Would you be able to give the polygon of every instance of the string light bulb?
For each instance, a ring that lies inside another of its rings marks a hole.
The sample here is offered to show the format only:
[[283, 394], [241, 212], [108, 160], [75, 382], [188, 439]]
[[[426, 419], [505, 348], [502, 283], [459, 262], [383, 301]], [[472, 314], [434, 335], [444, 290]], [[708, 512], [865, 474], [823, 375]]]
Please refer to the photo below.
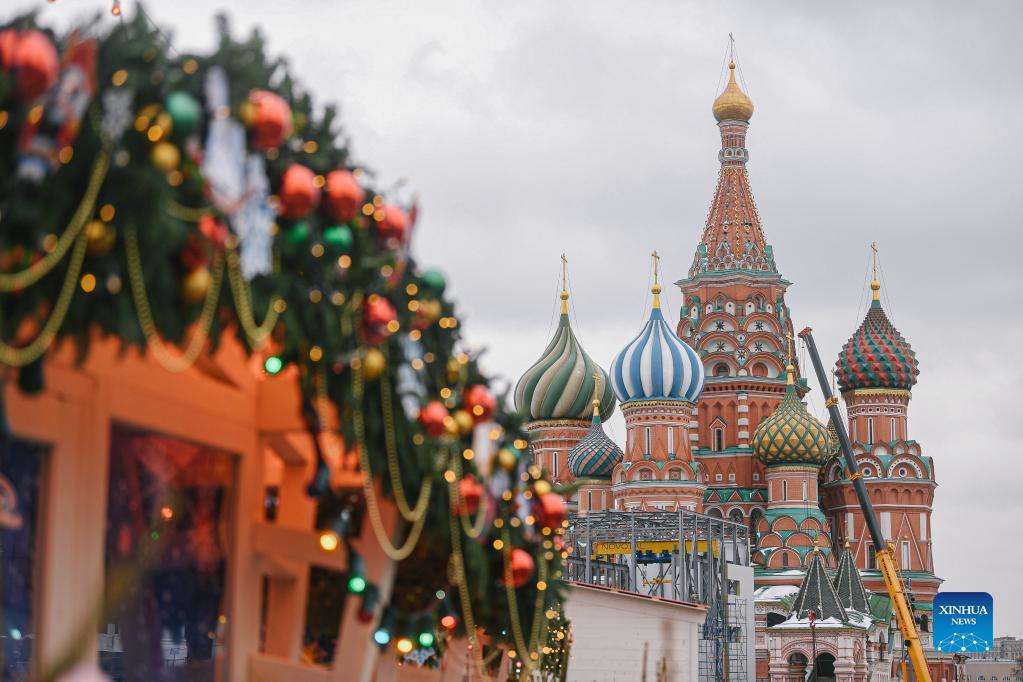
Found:
[[111, 14], [116, 17], [121, 16], [122, 10], [120, 0], [114, 0], [111, 9]]

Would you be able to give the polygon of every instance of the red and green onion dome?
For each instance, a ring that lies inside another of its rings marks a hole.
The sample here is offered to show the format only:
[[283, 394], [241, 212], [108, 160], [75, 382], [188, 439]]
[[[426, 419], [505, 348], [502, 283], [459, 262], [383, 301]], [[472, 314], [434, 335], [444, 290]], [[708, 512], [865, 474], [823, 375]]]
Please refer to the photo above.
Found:
[[772, 414], [761, 422], [754, 432], [751, 442], [753, 453], [765, 466], [786, 465], [804, 465], [821, 466], [832, 455], [832, 440], [825, 426], [810, 414], [796, 392], [794, 382], [794, 367], [790, 364], [787, 368], [788, 374], [788, 385], [784, 397]]
[[517, 383], [514, 396], [516, 409], [529, 421], [554, 420], [587, 420], [590, 415], [590, 401], [596, 396], [600, 404], [599, 412], [601, 420], [607, 420], [614, 411], [615, 399], [607, 373], [588, 356], [579, 343], [570, 325], [567, 305], [568, 293], [561, 291], [562, 310], [558, 328], [554, 337], [541, 356], [522, 376]]
[[918, 363], [914, 351], [890, 321], [881, 306], [878, 295], [880, 284], [875, 279], [871, 284], [873, 300], [864, 321], [844, 346], [839, 356], [836, 368], [837, 383], [843, 392], [860, 389], [883, 389], [910, 390], [915, 383], [919, 374]]
[[590, 427], [587, 433], [571, 451], [568, 456], [567, 462], [572, 475], [577, 479], [610, 479], [615, 466], [624, 459], [624, 454], [614, 441], [607, 436], [602, 427], [599, 411], [599, 401], [593, 400], [593, 414]]

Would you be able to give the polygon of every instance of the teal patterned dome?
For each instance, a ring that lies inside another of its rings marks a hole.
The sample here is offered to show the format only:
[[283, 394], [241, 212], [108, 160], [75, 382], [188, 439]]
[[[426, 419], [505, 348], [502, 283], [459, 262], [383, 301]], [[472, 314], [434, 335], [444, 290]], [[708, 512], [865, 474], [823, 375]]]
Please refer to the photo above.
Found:
[[807, 465], [820, 466], [832, 453], [832, 439], [826, 427], [811, 415], [796, 393], [793, 378], [794, 368], [789, 364], [787, 390], [782, 400], [772, 414], [761, 422], [754, 432], [751, 442], [753, 453], [765, 466], [780, 465]]
[[624, 459], [624, 452], [607, 436], [602, 427], [599, 412], [599, 401], [593, 400], [594, 406], [590, 429], [568, 455], [567, 462], [572, 475], [578, 479], [610, 479], [615, 466]]
[[562, 314], [554, 337], [540, 358], [520, 377], [515, 390], [515, 406], [529, 421], [548, 420], [586, 420], [590, 415], [590, 400], [596, 395], [600, 402], [600, 417], [602, 421], [610, 417], [614, 410], [615, 398], [606, 372], [586, 354], [579, 343], [571, 327], [567, 310], [567, 292], [562, 291]]

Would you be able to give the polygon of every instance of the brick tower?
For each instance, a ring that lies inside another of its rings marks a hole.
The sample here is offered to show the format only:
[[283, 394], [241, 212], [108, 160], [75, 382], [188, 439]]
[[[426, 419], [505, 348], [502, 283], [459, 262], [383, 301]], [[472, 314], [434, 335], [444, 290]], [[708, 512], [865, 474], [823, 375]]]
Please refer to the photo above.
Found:
[[568, 313], [567, 260], [563, 255], [563, 287], [560, 293], [561, 311], [558, 327], [553, 338], [541, 356], [520, 378], [515, 389], [515, 407], [526, 418], [535, 464], [551, 473], [556, 482], [573, 480], [567, 463], [568, 455], [587, 433], [590, 426], [591, 400], [598, 399], [598, 413], [601, 421], [606, 421], [613, 413], [615, 400], [606, 372], [595, 363], [582, 348], [571, 327]]
[[[728, 85], [714, 103], [713, 112], [721, 134], [720, 171], [710, 211], [687, 278], [677, 281], [684, 298], [677, 333], [698, 351], [706, 370], [707, 384], [694, 412], [690, 433], [694, 454], [708, 472], [707, 512], [754, 526], [766, 505], [764, 468], [752, 455], [749, 438], [760, 421], [772, 413], [786, 391], [785, 362], [786, 337], [792, 337], [792, 324], [784, 296], [789, 283], [778, 273], [771, 245], [767, 244], [751, 190], [746, 165], [749, 157], [745, 139], [754, 105], [736, 83], [734, 62], [730, 64]], [[801, 394], [806, 391], [800, 379], [795, 388]]]
[[[931, 526], [931, 515], [936, 484], [933, 459], [922, 454], [921, 445], [909, 436], [907, 418], [912, 389], [919, 373], [917, 360], [909, 344], [892, 324], [881, 306], [876, 266], [876, 244], [871, 246], [875, 251], [875, 263], [871, 303], [864, 321], [844, 346], [837, 362], [836, 377], [846, 405], [849, 435], [858, 469], [853, 475], [862, 476], [878, 516], [883, 534], [894, 547], [899, 568], [914, 594], [913, 606], [921, 625], [923, 642], [929, 644], [931, 603], [942, 581], [934, 573]], [[875, 562], [873, 547], [847, 470], [842, 459], [838, 456], [826, 464], [823, 488], [824, 505], [839, 538], [847, 542], [869, 590], [883, 593], [886, 587]]]
[[620, 402], [626, 425], [626, 444], [623, 461], [613, 471], [612, 492], [617, 509], [673, 510], [680, 508], [702, 511], [706, 490], [706, 474], [694, 459], [691, 451], [690, 428], [692, 409], [703, 388], [705, 375], [703, 366], [694, 350], [678, 337], [665, 320], [660, 306], [659, 257], [653, 252], [654, 268], [653, 303], [649, 319], [638, 334], [615, 358], [611, 366], [611, 384]]

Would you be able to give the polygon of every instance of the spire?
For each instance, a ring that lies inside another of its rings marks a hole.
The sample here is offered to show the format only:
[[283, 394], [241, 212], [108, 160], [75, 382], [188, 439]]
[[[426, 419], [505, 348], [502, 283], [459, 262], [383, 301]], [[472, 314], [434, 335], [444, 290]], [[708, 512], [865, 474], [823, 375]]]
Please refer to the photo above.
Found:
[[568, 312], [568, 305], [567, 303], [569, 296], [567, 288], [567, 257], [565, 253], [561, 254], [562, 268], [562, 289], [560, 293], [561, 305], [561, 314], [567, 316]]
[[872, 300], [880, 306], [879, 297], [880, 283], [878, 277], [878, 267], [877, 265], [878, 249], [876, 241], [872, 242], [871, 243], [870, 247], [872, 251], [872, 280], [870, 284], [870, 287], [872, 291]]
[[658, 309], [660, 308], [659, 294], [661, 293], [662, 289], [659, 283], [659, 263], [660, 257], [657, 251], [655, 249], [651, 254], [653, 265], [653, 269], [654, 283], [651, 289], [653, 296], [653, 308]]
[[746, 166], [749, 156], [745, 144], [745, 138], [753, 108], [751, 100], [739, 87], [735, 78], [734, 43], [730, 42], [733, 60], [729, 64], [729, 78], [726, 88], [714, 102], [713, 112], [721, 134], [721, 149], [718, 156], [721, 167], [718, 182], [701, 241], [689, 276], [694, 277], [702, 272], [741, 270], [772, 274], [777, 274], [770, 246], [766, 244], [759, 216], [749, 184]]
[[840, 557], [837, 573], [834, 582], [834, 587], [844, 608], [854, 610], [866, 614], [870, 613], [867, 593], [864, 587], [861, 576], [855, 563], [847, 541]]
[[848, 616], [840, 599], [827, 575], [820, 550], [815, 545], [811, 555], [811, 559], [793, 606], [793, 612], [797, 619], [805, 619], [809, 617], [809, 612], [814, 610], [816, 619], [823, 620], [834, 618], [843, 622], [848, 620]]

